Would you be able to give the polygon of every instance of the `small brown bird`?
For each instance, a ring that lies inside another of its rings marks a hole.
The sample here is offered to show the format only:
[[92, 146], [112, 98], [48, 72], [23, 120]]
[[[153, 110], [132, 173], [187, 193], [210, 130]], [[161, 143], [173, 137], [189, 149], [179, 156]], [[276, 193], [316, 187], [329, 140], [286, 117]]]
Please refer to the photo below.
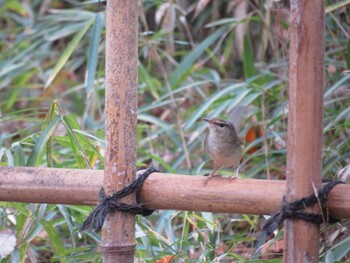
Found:
[[[237, 134], [234, 126], [231, 122], [218, 118], [204, 118], [203, 120], [207, 122], [209, 126], [209, 132], [206, 137], [204, 143], [204, 148], [206, 152], [213, 161], [214, 163], [214, 168], [204, 182], [205, 183], [210, 179], [216, 176], [215, 172], [223, 166], [238, 168], [242, 156], [243, 150], [243, 142], [239, 138]], [[238, 170], [236, 170], [236, 175], [238, 174]]]

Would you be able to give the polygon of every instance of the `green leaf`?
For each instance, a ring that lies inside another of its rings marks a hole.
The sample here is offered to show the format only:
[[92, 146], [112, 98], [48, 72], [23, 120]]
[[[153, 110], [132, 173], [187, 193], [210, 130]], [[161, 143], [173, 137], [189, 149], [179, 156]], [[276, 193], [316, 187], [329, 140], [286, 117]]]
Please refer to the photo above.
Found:
[[43, 132], [41, 134], [39, 138], [36, 142], [34, 147], [27, 161], [26, 167], [27, 166], [34, 166], [38, 163], [38, 159], [43, 150], [46, 145], [47, 142], [53, 134], [55, 130], [57, 125], [61, 119], [61, 115], [57, 115], [47, 126]]
[[176, 133], [174, 131], [174, 125], [168, 123], [163, 121], [156, 117], [151, 115], [145, 114], [138, 114], [138, 120], [151, 123], [163, 129], [169, 136], [174, 142], [177, 146], [181, 147], [181, 143], [180, 139]]
[[[47, 115], [46, 116], [42, 130], [44, 130], [49, 122], [58, 114], [58, 110], [59, 106], [57, 100], [54, 100], [52, 104], [51, 103], [50, 108]], [[46, 147], [47, 165], [48, 167], [52, 167], [52, 137], [50, 137], [46, 144], [47, 148]]]
[[247, 23], [250, 21], [260, 22], [261, 20], [262, 19], [258, 16], [252, 16], [253, 13], [249, 14], [248, 14], [242, 19], [243, 18], [224, 18], [216, 20], [205, 25], [206, 29], [207, 28], [224, 25], [236, 26], [241, 23]]
[[45, 88], [47, 88], [52, 82], [66, 63], [76, 47], [77, 47], [80, 41], [90, 27], [93, 21], [94, 20], [91, 20], [77, 33], [69, 43], [66, 49], [65, 49], [60, 57], [57, 62], [54, 68], [48, 78], [45, 84]]
[[60, 239], [59, 235], [53, 225], [52, 222], [49, 222], [45, 220], [41, 220], [41, 223], [45, 230], [55, 251], [55, 256], [61, 257], [60, 258], [60, 262], [66, 262], [66, 256], [64, 247]]
[[92, 30], [91, 38], [90, 43], [88, 59], [87, 65], [86, 80], [86, 84], [87, 94], [90, 94], [92, 91], [94, 86], [94, 82], [98, 63], [98, 47], [100, 42], [101, 34], [101, 13], [97, 13], [94, 22]]
[[14, 161], [13, 155], [12, 154], [10, 150], [6, 150], [6, 154], [8, 166], [15, 166]]
[[27, 12], [26, 11], [21, 4], [20, 1], [3, 1], [6, 3], [5, 6], [8, 10], [9, 11], [15, 12], [23, 16], [25, 16]]
[[151, 158], [156, 161], [170, 173], [176, 173], [176, 170], [171, 167], [171, 165], [170, 165], [163, 160], [160, 155], [150, 153], [141, 149], [142, 150], [140, 150], [142, 154]]
[[160, 99], [159, 97], [158, 90], [161, 86], [160, 82], [155, 78], [151, 76], [145, 67], [140, 63], [138, 67], [139, 81], [139, 83], [144, 83], [144, 86], [147, 87], [154, 97], [158, 100]]
[[214, 229], [215, 223], [213, 215], [213, 213], [209, 212], [201, 212], [202, 218], [204, 219], [205, 223], [209, 230], [213, 231]]
[[173, 89], [176, 89], [179, 85], [184, 77], [184, 76], [193, 66], [198, 58], [205, 52], [208, 47], [212, 44], [221, 36], [222, 36], [225, 30], [223, 29], [219, 29], [214, 33], [210, 35], [202, 42], [197, 46], [183, 59], [174, 72], [170, 75], [169, 80], [170, 84]]
[[[203, 86], [210, 83], [215, 85], [220, 83], [220, 79], [209, 79], [211, 80], [198, 81], [192, 82], [182, 86], [173, 91], [173, 95], [181, 93], [179, 94], [181, 94], [187, 90], [192, 89], [197, 89], [197, 90]], [[165, 93], [160, 99], [161, 100], [165, 100], [163, 99], [167, 98], [172, 96], [168, 93]], [[142, 107], [146, 107], [148, 106], [144, 106]]]
[[34, 209], [36, 210], [32, 211], [33, 217], [34, 220], [31, 222], [29, 231], [27, 231], [25, 232], [27, 241], [31, 241], [33, 239], [41, 232], [43, 227], [42, 227], [41, 223], [40, 223], [46, 212], [46, 210], [48, 206], [47, 204], [39, 204], [41, 205], [36, 204]]
[[335, 260], [340, 260], [349, 253], [350, 249], [350, 237], [347, 237], [347, 238], [341, 241], [334, 246], [330, 249], [332, 252], [333, 256]]
[[344, 120], [349, 116], [350, 116], [350, 107], [348, 108], [347, 108], [340, 112], [338, 114], [335, 118], [332, 119], [324, 129], [326, 131], [330, 129], [330, 128], [334, 126], [339, 122], [343, 121]]
[[15, 143], [14, 150], [14, 162], [15, 166], [25, 166], [25, 157], [23, 149], [20, 143]]
[[79, 4], [82, 4], [80, 5], [94, 4], [98, 4], [106, 2], [106, 0], [88, 0], [86, 1], [85, 1]]
[[16, 84], [11, 90], [7, 100], [6, 99], [5, 109], [8, 110], [13, 109], [13, 106], [16, 102], [20, 94], [22, 88], [25, 87], [33, 76], [36, 71], [34, 70], [30, 70], [30, 71], [22, 73], [16, 80]]
[[78, 134], [75, 133], [74, 129], [80, 130], [79, 124], [77, 123], [75, 119], [70, 116], [64, 116], [63, 119], [63, 123], [67, 129], [68, 135], [71, 141], [71, 146], [75, 154], [75, 159], [76, 157], [77, 162], [82, 169], [88, 167], [86, 168], [92, 169], [91, 165], [86, 153], [85, 152], [83, 147], [82, 144], [84, 142], [84, 138], [82, 135]]
[[83, 25], [84, 26], [86, 23], [86, 21], [83, 22], [77, 23], [67, 25], [67, 26], [57, 29], [53, 32], [47, 36], [45, 36], [45, 38], [46, 40], [51, 42], [62, 39], [76, 33], [80, 31]]
[[256, 74], [254, 66], [254, 61], [253, 52], [249, 43], [247, 36], [244, 36], [243, 47], [243, 64], [245, 79], [247, 79], [254, 76]]
[[[10, 260], [9, 262], [13, 263], [17, 262], [21, 262], [21, 258], [19, 249], [15, 249], [10, 255]], [[22, 246], [21, 247], [22, 249]]]
[[190, 128], [199, 118], [203, 116], [203, 113], [207, 111], [214, 102], [219, 99], [223, 96], [237, 89], [243, 88], [247, 85], [244, 83], [238, 83], [240, 84], [235, 84], [231, 85], [224, 89], [220, 90], [208, 99], [201, 105], [198, 108], [192, 116], [185, 122], [184, 129], [186, 130]]
[[[342, 87], [344, 83], [346, 83], [350, 78], [350, 74], [346, 74], [333, 85], [328, 89], [327, 90], [324, 95], [325, 100], [326, 98], [330, 98], [331, 96], [337, 89]], [[350, 52], [349, 53], [350, 55]]]
[[69, 212], [64, 205], [62, 205], [58, 204], [57, 207], [60, 211], [60, 212], [63, 216], [67, 225], [68, 226], [71, 237], [72, 245], [74, 249], [76, 245], [75, 242], [75, 234], [74, 228], [72, 223], [70, 214]]
[[335, 262], [334, 255], [332, 251], [328, 251], [325, 257], [325, 263], [333, 263]]

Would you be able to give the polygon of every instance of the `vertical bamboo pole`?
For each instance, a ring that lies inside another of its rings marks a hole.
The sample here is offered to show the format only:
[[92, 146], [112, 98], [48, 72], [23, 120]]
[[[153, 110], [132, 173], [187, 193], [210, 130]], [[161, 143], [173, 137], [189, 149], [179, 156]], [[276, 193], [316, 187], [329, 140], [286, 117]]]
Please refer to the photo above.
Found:
[[[137, 0], [111, 0], [107, 1], [106, 18], [106, 138], [107, 146], [105, 158], [104, 189], [108, 195], [122, 188], [133, 180], [136, 173], [136, 135], [137, 113], [137, 47], [138, 21]], [[135, 243], [135, 216], [127, 213], [118, 212], [109, 216], [105, 222], [102, 232], [102, 236], [101, 249], [104, 262], [119, 262], [128, 263], [134, 261]], [[122, 200], [127, 203], [131, 203], [135, 202], [135, 196], [129, 196]]]
[[[324, 5], [323, 0], [291, 0], [291, 16], [292, 20], [290, 28], [291, 37], [290, 50], [290, 66], [289, 109], [287, 175], [287, 200], [291, 201], [314, 193], [313, 185], [317, 188], [321, 187], [322, 157], [322, 125], [323, 89], [324, 85], [323, 74], [324, 46]], [[298, 220], [286, 222], [285, 229], [286, 250], [284, 256], [284, 262], [292, 263], [307, 262], [319, 262], [319, 227], [313, 224]], [[319, 212], [319, 208], [315, 207], [309, 211]]]

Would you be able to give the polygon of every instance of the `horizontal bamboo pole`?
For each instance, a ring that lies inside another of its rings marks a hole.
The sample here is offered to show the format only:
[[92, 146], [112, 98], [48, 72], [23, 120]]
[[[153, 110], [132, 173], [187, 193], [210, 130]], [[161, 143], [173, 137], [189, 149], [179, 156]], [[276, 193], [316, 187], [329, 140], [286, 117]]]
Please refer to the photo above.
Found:
[[[209, 180], [207, 184], [203, 184], [205, 177], [199, 176], [180, 175], [160, 173], [153, 173], [147, 179], [138, 194], [139, 199], [146, 208], [155, 210], [162, 209], [200, 211], [231, 213], [258, 214], [272, 214], [279, 210], [282, 198], [286, 188], [285, 181], [275, 180], [216, 178]], [[0, 167], [0, 200], [3, 201], [62, 204], [95, 205], [98, 201], [98, 193], [103, 184], [103, 171], [97, 170], [64, 169], [46, 168], [17, 167]], [[350, 185], [336, 185], [330, 194], [326, 205], [332, 217], [339, 218], [350, 218]]]

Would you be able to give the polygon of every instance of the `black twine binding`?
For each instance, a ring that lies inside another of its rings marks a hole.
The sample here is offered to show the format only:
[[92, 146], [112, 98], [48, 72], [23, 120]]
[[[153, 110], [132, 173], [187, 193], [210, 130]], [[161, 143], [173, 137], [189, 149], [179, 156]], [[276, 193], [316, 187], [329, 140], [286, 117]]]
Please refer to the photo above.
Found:
[[126, 212], [134, 214], [140, 214], [144, 216], [150, 215], [155, 211], [144, 208], [139, 204], [132, 205], [123, 203], [120, 203], [120, 199], [138, 190], [142, 185], [148, 176], [152, 173], [158, 171], [154, 168], [148, 168], [143, 174], [139, 175], [137, 179], [130, 184], [124, 188], [116, 192], [109, 196], [107, 196], [103, 188], [99, 192], [100, 202], [85, 220], [80, 230], [85, 230], [91, 227], [95, 231], [100, 231], [106, 218], [108, 214], [118, 211]]
[[343, 183], [342, 181], [329, 181], [315, 194], [300, 199], [289, 203], [283, 198], [281, 211], [270, 217], [263, 227], [262, 231], [268, 236], [273, 233], [274, 230], [286, 219], [300, 219], [304, 221], [316, 224], [320, 224], [323, 223], [323, 218], [321, 214], [316, 214], [300, 211], [319, 202], [323, 206], [326, 200], [327, 196], [335, 185]]

